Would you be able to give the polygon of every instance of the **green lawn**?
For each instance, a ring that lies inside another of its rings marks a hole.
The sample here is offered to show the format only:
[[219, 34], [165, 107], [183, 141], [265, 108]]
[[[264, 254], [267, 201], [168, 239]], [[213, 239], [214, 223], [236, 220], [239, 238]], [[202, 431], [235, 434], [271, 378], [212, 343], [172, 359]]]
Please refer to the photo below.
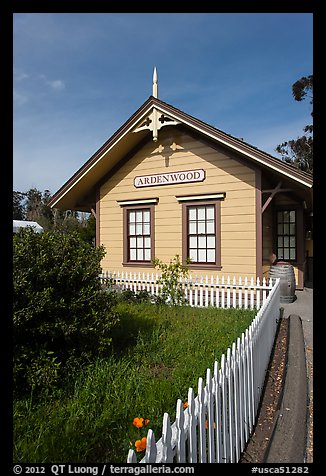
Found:
[[[119, 326], [114, 330], [112, 355], [81, 368], [78, 373], [71, 377], [64, 389], [45, 401], [36, 403], [31, 399], [17, 401], [14, 405], [14, 462], [60, 463], [73, 462], [77, 463], [104, 462], [125, 463], [129, 447], [135, 448], [135, 441], [146, 435], [148, 428], [153, 428], [157, 440], [160, 436], [163, 414], [168, 411], [173, 423], [175, 415], [175, 406], [178, 398], [186, 401], [188, 388], [192, 386], [197, 394], [198, 377], [205, 377], [207, 367], [212, 369], [215, 360], [220, 361], [221, 355], [250, 324], [255, 315], [254, 311], [226, 309], [178, 307], [172, 308], [147, 304], [135, 304], [119, 303], [118, 308], [122, 316]], [[136, 428], [132, 423], [135, 416], [150, 420], [146, 427]]]

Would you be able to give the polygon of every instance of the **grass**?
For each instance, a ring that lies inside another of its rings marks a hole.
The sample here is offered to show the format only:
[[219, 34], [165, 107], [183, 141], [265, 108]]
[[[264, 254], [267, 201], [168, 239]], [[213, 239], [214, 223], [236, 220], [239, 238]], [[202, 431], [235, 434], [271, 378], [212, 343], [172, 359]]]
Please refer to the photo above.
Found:
[[[153, 428], [157, 440], [160, 436], [164, 411], [169, 413], [172, 424], [175, 416], [175, 406], [178, 398], [186, 401], [189, 386], [193, 387], [196, 395], [199, 377], [205, 377], [207, 367], [213, 368], [214, 360], [220, 360], [221, 356], [238, 336], [249, 326], [255, 312], [234, 309], [222, 310], [211, 308], [204, 309], [185, 307], [172, 308], [147, 304], [135, 304], [119, 303], [118, 309], [122, 317], [119, 325], [114, 331], [113, 338], [112, 355], [105, 359], [101, 359], [81, 368], [68, 382], [65, 388], [45, 401], [34, 403], [32, 398], [18, 401], [14, 403], [14, 461], [33, 463], [58, 463], [73, 462], [77, 463], [104, 462], [125, 463], [129, 447], [134, 448], [135, 441], [146, 435], [148, 428]], [[132, 423], [135, 416], [150, 420], [148, 425], [138, 429]]]

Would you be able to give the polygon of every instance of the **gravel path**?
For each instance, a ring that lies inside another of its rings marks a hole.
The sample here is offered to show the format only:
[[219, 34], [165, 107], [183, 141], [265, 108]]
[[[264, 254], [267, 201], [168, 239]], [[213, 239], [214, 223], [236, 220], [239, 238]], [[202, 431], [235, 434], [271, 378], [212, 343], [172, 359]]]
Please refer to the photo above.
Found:
[[265, 385], [262, 399], [257, 418], [256, 426], [254, 431], [239, 462], [242, 463], [262, 463], [265, 459], [265, 455], [271, 440], [279, 409], [280, 396], [283, 384], [285, 365], [286, 367], [286, 354], [288, 334], [288, 324], [289, 320], [283, 318], [280, 322], [277, 332], [275, 341], [271, 357], [271, 361], [267, 373]]
[[301, 317], [304, 335], [306, 356], [308, 383], [309, 405], [308, 419], [307, 438], [306, 462], [311, 463], [313, 462], [313, 289], [308, 287], [301, 291], [296, 291], [296, 296], [297, 298], [293, 303], [287, 304], [282, 303], [281, 305], [284, 309], [284, 317], [286, 318], [292, 314], [296, 314]]
[[283, 310], [282, 317], [276, 338], [275, 345], [272, 353], [270, 366], [268, 371], [265, 390], [259, 413], [256, 427], [253, 435], [247, 446], [240, 463], [263, 463], [266, 451], [270, 441], [277, 416], [280, 393], [283, 383], [288, 333], [288, 317], [293, 314], [300, 316], [302, 323], [304, 338], [307, 370], [309, 406], [308, 410], [307, 433], [306, 462], [313, 463], [313, 290], [310, 288], [306, 288], [302, 291], [296, 291], [296, 300], [292, 303], [287, 304], [281, 303]]

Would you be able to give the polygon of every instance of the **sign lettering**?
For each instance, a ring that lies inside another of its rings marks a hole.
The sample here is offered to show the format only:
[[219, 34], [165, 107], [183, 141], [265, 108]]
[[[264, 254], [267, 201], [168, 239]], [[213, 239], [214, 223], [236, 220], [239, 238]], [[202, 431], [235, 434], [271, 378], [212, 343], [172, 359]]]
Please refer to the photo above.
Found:
[[176, 172], [155, 174], [151, 175], [142, 176], [138, 176], [134, 178], [134, 186], [137, 188], [153, 186], [167, 185], [176, 184], [196, 182], [201, 182], [205, 180], [205, 171], [202, 169], [198, 169], [196, 170], [192, 170]]

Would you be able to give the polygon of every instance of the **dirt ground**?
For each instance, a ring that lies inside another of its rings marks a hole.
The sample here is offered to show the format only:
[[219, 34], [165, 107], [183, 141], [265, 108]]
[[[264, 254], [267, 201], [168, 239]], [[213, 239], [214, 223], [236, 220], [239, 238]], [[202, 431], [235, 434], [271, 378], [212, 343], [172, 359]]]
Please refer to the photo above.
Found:
[[288, 319], [282, 318], [279, 323], [275, 342], [271, 357], [270, 365], [266, 376], [265, 387], [263, 392], [263, 396], [254, 433], [249, 441], [240, 461], [240, 463], [263, 463], [264, 459], [272, 434], [276, 422], [284, 376], [284, 371], [286, 367], [286, 353], [288, 333]]

